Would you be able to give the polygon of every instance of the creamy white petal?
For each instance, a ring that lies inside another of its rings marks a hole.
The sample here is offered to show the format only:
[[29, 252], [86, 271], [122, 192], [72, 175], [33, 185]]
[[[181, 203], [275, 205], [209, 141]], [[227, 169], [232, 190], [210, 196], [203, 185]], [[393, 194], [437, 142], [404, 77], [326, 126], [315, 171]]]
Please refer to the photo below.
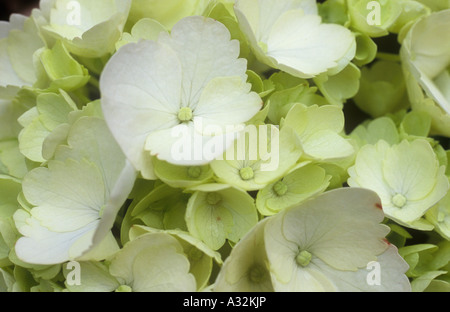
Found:
[[246, 73], [247, 60], [238, 58], [240, 51], [239, 42], [231, 39], [230, 33], [224, 25], [212, 19], [196, 16], [183, 19], [173, 27], [170, 35], [162, 33], [158, 41], [171, 47], [176, 53], [181, 63], [182, 75], [181, 106], [195, 109], [206, 86], [211, 80], [217, 77], [239, 76], [245, 82], [247, 78]]
[[107, 123], [113, 135], [128, 158], [137, 170], [142, 170], [148, 165], [143, 154], [144, 146], [148, 135], [156, 130], [169, 128], [178, 124], [177, 114], [180, 107], [181, 77], [181, 65], [175, 53], [165, 45], [149, 41], [142, 41], [137, 44], [130, 44], [121, 48], [111, 59], [103, 71], [100, 82], [100, 87], [102, 98], [102, 109]]

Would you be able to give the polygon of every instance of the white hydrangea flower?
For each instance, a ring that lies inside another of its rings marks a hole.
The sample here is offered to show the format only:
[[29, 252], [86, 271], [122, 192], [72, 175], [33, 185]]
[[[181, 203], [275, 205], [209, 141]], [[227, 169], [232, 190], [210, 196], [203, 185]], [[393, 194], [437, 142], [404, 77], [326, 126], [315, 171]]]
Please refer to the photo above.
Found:
[[450, 114], [450, 31], [450, 10], [444, 10], [425, 17], [413, 25], [403, 42], [401, 52], [402, 60], [405, 66], [424, 90], [442, 109], [446, 114]]
[[114, 52], [115, 48], [115, 43], [119, 40], [126, 22], [131, 6], [131, 0], [79, 0], [75, 1], [71, 0], [41, 0], [40, 5], [40, 10], [34, 10], [33, 15], [39, 22], [42, 26], [43, 30], [53, 38], [63, 40], [67, 47], [72, 53], [86, 57], [100, 57], [106, 54]]
[[356, 43], [355, 38], [351, 31], [340, 25], [322, 23], [315, 0], [237, 0], [235, 6], [235, 12], [242, 30], [248, 39], [258, 60], [267, 65], [284, 71], [292, 75], [302, 78], [312, 78], [323, 73], [336, 74], [346, 67], [356, 54]]
[[15, 244], [15, 252], [22, 261], [34, 264], [57, 264], [72, 260], [101, 260], [117, 251], [118, 246], [111, 232], [117, 213], [125, 201], [133, 186], [136, 176], [135, 170], [127, 161], [112, 137], [104, 121], [95, 117], [84, 117], [74, 124], [68, 137], [68, 146], [60, 146], [54, 160], [50, 160], [47, 167], [40, 167], [28, 172], [23, 181], [23, 193], [27, 202], [33, 206], [27, 210], [18, 210], [14, 216], [18, 231], [23, 235]]
[[[225, 262], [215, 284], [214, 291], [244, 291], [311, 292], [328, 291], [348, 292], [363, 291], [369, 292], [402, 291], [411, 291], [411, 286], [405, 274], [409, 266], [400, 256], [396, 247], [388, 243], [384, 238], [389, 231], [388, 227], [382, 224], [384, 217], [379, 197], [373, 192], [365, 189], [349, 188], [342, 188], [319, 195], [315, 198], [263, 220], [237, 244]], [[371, 273], [371, 265], [376, 263], [379, 271]], [[377, 275], [374, 282], [372, 274]]]
[[426, 140], [419, 139], [411, 142], [404, 140], [400, 144], [391, 146], [383, 140], [379, 141], [376, 145], [366, 145], [361, 148], [356, 158], [355, 165], [348, 170], [349, 175], [348, 184], [352, 187], [361, 187], [373, 190], [380, 196], [386, 216], [405, 226], [414, 228], [431, 230], [432, 226], [421, 219], [425, 213], [445, 196], [449, 188], [449, 182], [445, 174], [445, 167], [441, 166], [431, 146]]
[[12, 14], [9, 22], [3, 21], [0, 24], [0, 88], [11, 86], [18, 88], [26, 86], [31, 86], [37, 81], [37, 75], [35, 69], [35, 57], [45, 45], [43, 40], [40, 36], [34, 20], [25, 16], [17, 14]]
[[230, 33], [224, 25], [211, 19], [198, 16], [183, 19], [175, 25], [170, 34], [162, 32], [157, 41], [142, 41], [124, 46], [114, 55], [106, 66], [100, 80], [103, 113], [114, 136], [132, 164], [147, 178], [154, 178], [150, 157], [152, 155], [175, 165], [204, 165], [219, 157], [237, 137], [233, 132], [254, 116], [261, 109], [262, 101], [258, 95], [250, 91], [251, 85], [247, 83], [246, 60], [238, 58], [240, 52], [238, 40], [230, 40]]

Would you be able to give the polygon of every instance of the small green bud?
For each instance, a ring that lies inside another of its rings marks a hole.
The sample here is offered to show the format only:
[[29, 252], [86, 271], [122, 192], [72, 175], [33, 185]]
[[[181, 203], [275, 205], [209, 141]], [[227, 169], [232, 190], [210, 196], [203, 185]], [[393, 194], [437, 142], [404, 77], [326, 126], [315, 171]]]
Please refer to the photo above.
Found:
[[222, 200], [222, 196], [220, 194], [216, 193], [208, 193], [206, 197], [206, 200], [209, 205], [216, 205]]
[[297, 264], [303, 267], [304, 267], [308, 266], [312, 258], [312, 254], [309, 252], [305, 250], [303, 251], [302, 251], [297, 255], [296, 260]]
[[180, 109], [178, 113], [178, 119], [182, 122], [187, 122], [192, 120], [193, 116], [193, 112], [192, 112], [191, 108], [187, 107], [184, 107]]
[[245, 167], [240, 170], [240, 175], [243, 181], [251, 180], [254, 176], [254, 172], [252, 168], [250, 167]]
[[282, 196], [286, 194], [288, 190], [288, 186], [283, 181], [279, 181], [273, 186], [273, 190], [278, 196]]

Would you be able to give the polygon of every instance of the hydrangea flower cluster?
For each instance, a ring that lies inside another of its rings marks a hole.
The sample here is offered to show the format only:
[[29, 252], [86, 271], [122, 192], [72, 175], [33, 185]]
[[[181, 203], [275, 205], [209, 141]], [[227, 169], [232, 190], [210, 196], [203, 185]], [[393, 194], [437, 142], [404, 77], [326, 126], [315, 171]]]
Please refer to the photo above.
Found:
[[0, 291], [89, 292], [274, 292], [333, 291], [401, 292], [450, 291], [450, 5], [449, 1], [411, 0], [181, 0], [159, 1], [133, 0], [42, 0], [29, 16], [14, 14], [0, 25]]

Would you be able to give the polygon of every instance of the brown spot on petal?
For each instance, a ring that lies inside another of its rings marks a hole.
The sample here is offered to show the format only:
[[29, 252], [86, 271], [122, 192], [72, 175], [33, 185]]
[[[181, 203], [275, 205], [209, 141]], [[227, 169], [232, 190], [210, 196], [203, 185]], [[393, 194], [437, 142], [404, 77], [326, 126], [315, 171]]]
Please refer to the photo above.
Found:
[[380, 203], [376, 203], [375, 206], [377, 208], [381, 210], [383, 210], [383, 208], [381, 204]]

